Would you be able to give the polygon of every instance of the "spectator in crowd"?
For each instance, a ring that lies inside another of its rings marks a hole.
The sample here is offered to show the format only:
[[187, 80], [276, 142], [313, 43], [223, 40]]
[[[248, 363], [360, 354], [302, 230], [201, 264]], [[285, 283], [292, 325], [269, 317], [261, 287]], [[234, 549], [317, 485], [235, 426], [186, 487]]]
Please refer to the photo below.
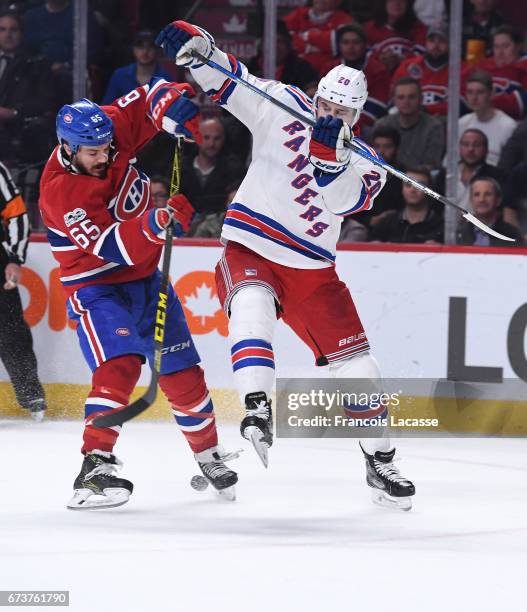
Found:
[[200, 238], [204, 238], [219, 239], [227, 208], [232, 202], [241, 183], [238, 180], [227, 186], [226, 190], [227, 194], [223, 209], [221, 212], [202, 215], [197, 215], [191, 225], [189, 232], [189, 237]]
[[457, 239], [457, 244], [476, 246], [523, 246], [523, 238], [518, 228], [505, 222], [500, 211], [502, 200], [501, 186], [493, 178], [481, 176], [473, 179], [470, 186], [470, 201], [474, 216], [491, 228], [498, 232], [516, 240], [516, 243], [505, 243], [501, 240], [490, 235], [471, 224], [463, 220], [459, 229]]
[[[275, 79], [284, 83], [296, 86], [309, 94], [308, 90], [315, 89], [319, 79], [319, 74], [311, 64], [305, 60], [298, 57], [297, 53], [292, 49], [292, 39], [287, 27], [283, 21], [279, 20], [277, 24], [276, 53], [276, 68]], [[249, 72], [257, 76], [263, 76], [263, 55], [261, 51], [258, 55], [252, 59], [248, 66]]]
[[[316, 70], [318, 74], [322, 74], [323, 67], [331, 58], [333, 54], [327, 47], [327, 35], [336, 30], [339, 26], [353, 22], [352, 16], [339, 8], [343, 0], [313, 0], [311, 6], [297, 8], [282, 18], [293, 38], [293, 46], [302, 58], [308, 61]], [[321, 39], [323, 45], [321, 49], [319, 45]]]
[[32, 162], [47, 158], [54, 137], [53, 120], [54, 100], [49, 63], [43, 57], [31, 57], [23, 46], [22, 28], [20, 17], [11, 11], [0, 14], [0, 148], [4, 160], [12, 163], [17, 161]]
[[[481, 176], [493, 177], [502, 187], [505, 180], [504, 172], [494, 166], [487, 163], [488, 144], [488, 140], [484, 132], [475, 128], [469, 128], [462, 133], [459, 143], [459, 181], [457, 187], [457, 202], [466, 209], [470, 209], [470, 185], [472, 180]], [[445, 185], [446, 169], [442, 168], [437, 178], [437, 188], [440, 193], [445, 193]]]
[[217, 118], [203, 120], [200, 125], [200, 131], [202, 135], [202, 143], [198, 145], [198, 152], [194, 157], [184, 156], [182, 165], [181, 178], [181, 191], [189, 200], [198, 214], [202, 216], [223, 214], [225, 210], [225, 203], [227, 195], [227, 189], [233, 182], [242, 178], [244, 173], [244, 168], [236, 157], [222, 155], [225, 138], [224, 124]]
[[[402, 243], [443, 243], [443, 218], [432, 205], [429, 198], [421, 191], [405, 183], [402, 188], [404, 203], [404, 208], [400, 211], [390, 211], [376, 224], [372, 227], [371, 238], [376, 241]], [[407, 169], [406, 175], [427, 186], [431, 186], [431, 176], [428, 168], [423, 166]]]
[[507, 172], [512, 170], [516, 166], [521, 163], [527, 163], [527, 118], [526, 118], [519, 122], [509, 139], [505, 143], [502, 148], [498, 164], [498, 166]]
[[157, 175], [153, 176], [152, 175], [150, 188], [153, 201], [156, 207], [161, 208], [165, 207], [167, 202], [169, 198], [169, 183], [162, 175]]
[[389, 87], [390, 75], [383, 64], [372, 53], [367, 50], [368, 42], [364, 30], [357, 24], [348, 24], [340, 27], [336, 32], [336, 38], [338, 54], [338, 58], [330, 60], [321, 73], [326, 74], [329, 70], [339, 64], [343, 64], [364, 72], [368, 83], [368, 97], [358, 124], [362, 131], [372, 126], [374, 122], [386, 113], [389, 96]]
[[[25, 15], [25, 31], [26, 39], [32, 51], [47, 58], [51, 64], [51, 68], [55, 76], [55, 82], [59, 106], [71, 99], [73, 51], [73, 6], [69, 0], [48, 0], [41, 5], [28, 9]], [[88, 38], [87, 47], [89, 63], [96, 63], [102, 44], [102, 32], [95, 18], [93, 11], [88, 9]]]
[[459, 119], [459, 131], [463, 132], [470, 128], [480, 129], [488, 138], [488, 147], [487, 162], [492, 165], [497, 165], [502, 148], [512, 134], [516, 126], [516, 122], [501, 110], [495, 108], [492, 103], [492, 79], [489, 73], [481, 71], [476, 71], [469, 76], [466, 82], [465, 95], [467, 105], [473, 112], [465, 115]]
[[445, 4], [444, 0], [415, 0], [414, 6], [414, 10], [417, 16], [425, 25], [429, 27], [445, 20], [446, 15]]
[[492, 37], [497, 28], [503, 24], [503, 20], [499, 13], [495, 9], [496, 0], [470, 0], [470, 3], [465, 4], [465, 13], [463, 19], [463, 56], [467, 61], [482, 60], [485, 55], [490, 55], [492, 48]]
[[157, 63], [158, 49], [155, 44], [155, 34], [151, 31], [145, 30], [139, 32], [135, 38], [132, 49], [135, 62], [131, 64], [118, 68], [113, 72], [104, 96], [102, 100], [102, 104], [106, 105], [111, 103], [118, 98], [128, 93], [138, 87], [147, 84], [153, 76], [160, 77], [165, 79], [170, 82], [174, 78]]
[[393, 83], [397, 82], [404, 77], [411, 77], [419, 81], [422, 93], [422, 102], [424, 110], [432, 115], [443, 116], [447, 115], [448, 96], [448, 26], [444, 22], [429, 27], [426, 38], [424, 55], [413, 56], [403, 61], [393, 75]]
[[39, 380], [37, 370], [37, 361], [34, 353], [31, 332], [24, 318], [18, 284], [21, 274], [21, 265], [25, 262], [29, 232], [29, 224], [25, 204], [6, 167], [0, 163], [0, 215], [1, 219], [0, 230], [1, 234], [0, 259], [3, 280], [0, 284], [0, 310], [2, 317], [0, 328], [0, 357], [13, 385], [17, 400], [21, 407], [30, 411], [32, 417], [37, 421], [41, 421], [47, 408], [44, 390]]
[[[392, 211], [400, 211], [404, 206], [404, 201], [402, 195], [402, 182], [388, 172], [385, 185], [380, 193], [376, 196], [373, 208], [345, 218], [343, 222], [340, 237], [340, 241], [350, 242], [367, 240], [368, 228], [373, 227], [388, 215]], [[374, 149], [388, 164], [395, 165], [401, 137], [396, 129], [389, 127], [377, 127], [371, 135], [371, 142]], [[366, 234], [359, 233], [359, 223]]]
[[488, 72], [492, 76], [493, 93], [492, 102], [494, 107], [503, 111], [515, 119], [520, 119], [524, 116], [527, 105], [527, 56], [522, 55], [524, 33], [508, 25], [503, 25], [495, 30], [493, 37], [493, 56], [476, 65], [478, 69]]
[[393, 102], [398, 112], [382, 117], [374, 127], [391, 127], [396, 129], [400, 136], [400, 146], [398, 150], [397, 164], [406, 167], [412, 167], [418, 165], [424, 165], [431, 169], [440, 168], [445, 145], [444, 127], [439, 119], [431, 116], [422, 110], [421, 103], [422, 96], [419, 82], [410, 77], [403, 77], [394, 86]]
[[413, 8], [414, 0], [378, 0], [373, 19], [366, 24], [365, 28], [369, 43], [380, 60], [392, 74], [401, 61], [414, 54], [423, 52], [426, 35], [426, 27], [416, 16]]

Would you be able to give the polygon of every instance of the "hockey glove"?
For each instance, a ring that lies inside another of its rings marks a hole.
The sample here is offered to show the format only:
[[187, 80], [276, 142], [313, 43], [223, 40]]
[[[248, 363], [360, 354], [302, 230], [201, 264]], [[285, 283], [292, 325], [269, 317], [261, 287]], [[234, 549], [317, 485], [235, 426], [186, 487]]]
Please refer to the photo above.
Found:
[[345, 147], [345, 142], [351, 142], [353, 138], [351, 128], [339, 118], [335, 118], [329, 115], [318, 119], [313, 129], [309, 146], [309, 161], [318, 169], [325, 173], [337, 173], [346, 168], [349, 163], [351, 155], [351, 149]]
[[196, 94], [191, 85], [184, 83], [166, 83], [156, 89], [150, 101], [150, 112], [152, 119], [158, 130], [162, 130], [173, 136], [182, 135], [201, 144], [201, 135], [199, 131], [200, 114], [199, 106], [188, 98], [186, 94], [192, 97]]
[[202, 65], [191, 54], [192, 51], [197, 51], [208, 59], [212, 54], [215, 48], [215, 43], [213, 37], [206, 31], [198, 27], [183, 21], [174, 21], [163, 29], [157, 37], [155, 42], [164, 49], [165, 54], [178, 65], [189, 67]]
[[149, 211], [148, 224], [151, 231], [162, 242], [165, 238], [165, 231], [171, 224], [174, 229], [174, 235], [179, 238], [188, 232], [193, 215], [195, 211], [188, 199], [182, 194], [178, 194], [170, 197], [165, 208], [155, 208]]

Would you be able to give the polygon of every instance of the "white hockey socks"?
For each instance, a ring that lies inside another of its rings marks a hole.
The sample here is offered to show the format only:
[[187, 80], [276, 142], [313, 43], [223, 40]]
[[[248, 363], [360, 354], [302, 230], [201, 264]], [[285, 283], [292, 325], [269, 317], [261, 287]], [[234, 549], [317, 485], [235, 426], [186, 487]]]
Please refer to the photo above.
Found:
[[230, 304], [229, 338], [231, 346], [231, 355], [235, 386], [239, 394], [242, 405], [245, 405], [245, 396], [250, 393], [265, 392], [269, 398], [273, 390], [275, 381], [275, 368], [272, 341], [274, 331], [277, 320], [275, 301], [271, 293], [263, 287], [251, 286], [239, 290], [234, 296]]

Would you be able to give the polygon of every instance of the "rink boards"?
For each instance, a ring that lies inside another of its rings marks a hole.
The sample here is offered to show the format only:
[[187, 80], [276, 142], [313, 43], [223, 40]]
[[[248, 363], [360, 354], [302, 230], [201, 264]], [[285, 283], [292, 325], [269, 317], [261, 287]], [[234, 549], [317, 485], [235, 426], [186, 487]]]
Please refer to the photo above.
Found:
[[[527, 380], [527, 360], [525, 352], [525, 330], [527, 323], [527, 293], [524, 288], [526, 268], [525, 250], [503, 249], [470, 249], [422, 246], [414, 247], [359, 244], [338, 251], [337, 270], [350, 289], [362, 319], [374, 353], [385, 377], [410, 379], [435, 378], [467, 381], [469, 388], [482, 382], [491, 383], [493, 390], [488, 400], [475, 402], [470, 398], [446, 398], [463, 416], [460, 426], [466, 431], [487, 431], [517, 435], [527, 433], [527, 402], [517, 385], [506, 384], [508, 379]], [[78, 347], [75, 330], [68, 324], [58, 269], [46, 242], [34, 241], [29, 245], [28, 260], [20, 284], [26, 319], [32, 328], [40, 375], [49, 397], [50, 414], [62, 417], [81, 417], [84, 398], [89, 388], [90, 374]], [[238, 419], [240, 409], [232, 385], [226, 318], [217, 299], [214, 282], [214, 267], [221, 254], [221, 246], [188, 240], [178, 242], [172, 257], [171, 278], [183, 304], [215, 400], [217, 413], [221, 418]], [[314, 367], [312, 355], [288, 328], [280, 322], [275, 337], [274, 346], [278, 376], [290, 378], [321, 378], [326, 375], [323, 368]], [[2, 367], [0, 374], [1, 415], [20, 415]], [[434, 414], [434, 402], [417, 392], [407, 404], [404, 414], [426, 416]], [[144, 418], [170, 418], [169, 406], [160, 398]], [[139, 384], [147, 385], [149, 375], [145, 367]]]

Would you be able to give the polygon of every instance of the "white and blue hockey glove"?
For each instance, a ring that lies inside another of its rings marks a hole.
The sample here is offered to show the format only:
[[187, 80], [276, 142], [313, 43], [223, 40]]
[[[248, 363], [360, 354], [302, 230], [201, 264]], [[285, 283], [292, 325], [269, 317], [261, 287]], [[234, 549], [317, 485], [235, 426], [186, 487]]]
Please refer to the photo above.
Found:
[[351, 142], [353, 137], [351, 129], [342, 119], [328, 115], [318, 119], [313, 129], [309, 145], [309, 160], [313, 166], [325, 173], [337, 173], [342, 171], [349, 163], [352, 152], [350, 148], [345, 147], [345, 142]]
[[164, 240], [165, 236], [165, 231], [171, 224], [174, 230], [174, 236], [181, 237], [188, 233], [193, 216], [195, 211], [192, 205], [183, 194], [177, 194], [170, 197], [167, 202], [167, 206], [163, 208], [154, 208], [149, 211], [148, 216], [148, 224], [150, 229], [159, 239]]
[[175, 61], [175, 64], [188, 67], [202, 65], [192, 56], [191, 52], [196, 51], [207, 58], [210, 58], [215, 48], [215, 42], [212, 36], [208, 32], [197, 26], [188, 23], [184, 21], [179, 20], [173, 22], [165, 27], [157, 37], [155, 43], [162, 47], [167, 57]]

